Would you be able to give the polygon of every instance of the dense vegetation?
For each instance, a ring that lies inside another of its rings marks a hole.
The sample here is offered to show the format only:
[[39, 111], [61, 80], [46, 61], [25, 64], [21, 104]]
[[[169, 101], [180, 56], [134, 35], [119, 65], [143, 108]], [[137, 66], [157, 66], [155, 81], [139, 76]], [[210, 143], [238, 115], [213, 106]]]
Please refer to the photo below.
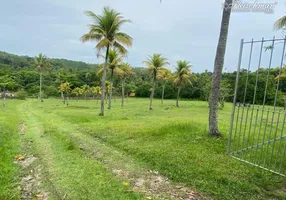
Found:
[[[100, 86], [101, 79], [98, 73], [101, 69], [99, 65], [61, 59], [49, 59], [51, 64], [51, 69], [43, 74], [43, 97], [60, 97], [59, 87], [61, 82], [69, 82], [72, 90], [77, 87], [91, 87]], [[0, 52], [0, 85], [2, 92], [4, 89], [4, 85], [6, 82], [6, 90], [14, 92], [21, 90], [25, 90], [30, 97], [37, 97], [39, 93], [39, 73], [33, 63], [33, 58], [26, 56], [21, 56]], [[180, 97], [186, 99], [208, 100], [210, 90], [212, 73], [207, 71], [201, 73], [193, 73], [197, 77], [192, 81], [192, 85], [187, 85], [181, 88]], [[128, 78], [125, 84], [126, 90], [125, 94], [135, 92], [137, 97], [149, 97], [152, 86], [150, 73], [142, 67], [133, 67], [134, 75]], [[177, 87], [174, 83], [174, 79], [166, 79], [158, 80], [154, 96], [156, 98], [161, 98], [164, 86], [164, 97], [167, 99], [173, 99], [177, 98]], [[224, 72], [222, 76], [221, 101], [221, 105], [223, 105], [223, 100], [231, 101], [233, 96], [235, 84], [236, 72], [228, 73]], [[275, 68], [270, 71], [268, 89], [267, 103], [271, 105], [275, 96], [276, 83], [275, 78], [279, 73], [279, 68]], [[266, 69], [261, 69], [258, 84], [257, 98], [256, 103], [261, 104], [263, 100], [264, 91], [267, 75]], [[246, 102], [252, 103], [256, 76], [256, 72], [249, 73], [249, 89], [246, 96]], [[113, 85], [115, 96], [121, 96], [121, 85], [120, 76], [115, 76]], [[280, 88], [278, 103], [281, 107], [283, 104], [283, 95], [286, 91], [286, 81], [283, 79], [280, 84]], [[247, 75], [247, 71], [243, 70], [240, 77], [239, 91], [244, 91], [245, 82]], [[69, 94], [71, 97], [90, 98], [95, 95], [88, 91], [78, 95], [74, 93]], [[238, 97], [238, 101], [242, 101], [244, 93], [240, 92]], [[110, 77], [109, 71], [107, 75]]]

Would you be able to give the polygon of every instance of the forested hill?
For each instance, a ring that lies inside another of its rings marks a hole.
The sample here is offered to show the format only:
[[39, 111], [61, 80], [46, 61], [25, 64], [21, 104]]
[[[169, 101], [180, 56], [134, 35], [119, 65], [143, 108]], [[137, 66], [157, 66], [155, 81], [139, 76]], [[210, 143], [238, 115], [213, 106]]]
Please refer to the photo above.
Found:
[[[8, 53], [3, 51], [0, 51], [0, 69], [11, 70], [32, 69], [34, 69], [33, 61], [34, 57], [25, 56], [21, 56], [13, 54]], [[50, 62], [52, 66], [52, 71], [56, 71], [64, 69], [71, 69], [75, 70], [84, 69], [97, 68], [97, 64], [90, 64], [83, 62], [79, 61], [75, 61], [63, 59], [49, 58]]]

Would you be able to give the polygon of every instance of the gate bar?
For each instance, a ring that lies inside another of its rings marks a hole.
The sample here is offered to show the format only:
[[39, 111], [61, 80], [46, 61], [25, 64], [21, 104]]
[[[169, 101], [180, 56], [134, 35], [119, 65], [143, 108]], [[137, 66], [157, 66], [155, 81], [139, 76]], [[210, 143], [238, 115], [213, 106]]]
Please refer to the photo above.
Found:
[[228, 155], [230, 152], [230, 147], [232, 136], [233, 122], [235, 110], [235, 105], [237, 97], [238, 84], [239, 78], [240, 70], [242, 59], [243, 47], [244, 39], [241, 39], [240, 50], [239, 54], [239, 58], [237, 70], [236, 82], [235, 86], [235, 90], [233, 104], [232, 113], [231, 117], [230, 128], [228, 140], [227, 153]]

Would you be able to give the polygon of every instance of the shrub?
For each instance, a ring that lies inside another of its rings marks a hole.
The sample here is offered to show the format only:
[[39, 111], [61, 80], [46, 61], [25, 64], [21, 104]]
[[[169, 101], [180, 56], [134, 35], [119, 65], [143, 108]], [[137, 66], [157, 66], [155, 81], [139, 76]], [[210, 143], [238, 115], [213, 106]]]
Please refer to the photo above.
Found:
[[27, 92], [23, 91], [19, 91], [15, 93], [15, 97], [21, 100], [25, 100], [27, 96]]

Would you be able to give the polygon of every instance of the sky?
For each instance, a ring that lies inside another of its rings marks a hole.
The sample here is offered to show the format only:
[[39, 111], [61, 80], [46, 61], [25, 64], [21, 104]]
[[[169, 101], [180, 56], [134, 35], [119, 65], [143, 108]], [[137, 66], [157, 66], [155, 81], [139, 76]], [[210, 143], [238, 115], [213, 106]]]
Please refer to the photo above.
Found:
[[[213, 71], [214, 61], [219, 34], [222, 12], [222, 0], [163, 0], [161, 4], [159, 0], [33, 0], [1, 0], [0, 15], [0, 50], [15, 54], [33, 56], [41, 52], [52, 58], [62, 58], [93, 63], [102, 63], [102, 59], [96, 57], [95, 43], [80, 43], [80, 37], [89, 31], [87, 25], [91, 22], [90, 18], [84, 15], [84, 10], [90, 10], [97, 14], [101, 13], [103, 7], [108, 6], [120, 12], [125, 18], [130, 19], [133, 23], [122, 26], [122, 30], [133, 37], [133, 45], [130, 49], [126, 61], [135, 67], [144, 67], [142, 61], [154, 53], [159, 53], [168, 58], [170, 64], [169, 68], [173, 70], [177, 60], [188, 60], [193, 66], [192, 72]], [[285, 14], [286, 4], [283, 0], [258, 0], [258, 2], [270, 3], [277, 2], [273, 13], [269, 14], [253, 12], [233, 12], [231, 16], [224, 71], [234, 71], [237, 65], [240, 42], [242, 38], [246, 40], [255, 39], [259, 40], [263, 37], [270, 39], [274, 36], [281, 38], [283, 33], [273, 30], [273, 23]]]

